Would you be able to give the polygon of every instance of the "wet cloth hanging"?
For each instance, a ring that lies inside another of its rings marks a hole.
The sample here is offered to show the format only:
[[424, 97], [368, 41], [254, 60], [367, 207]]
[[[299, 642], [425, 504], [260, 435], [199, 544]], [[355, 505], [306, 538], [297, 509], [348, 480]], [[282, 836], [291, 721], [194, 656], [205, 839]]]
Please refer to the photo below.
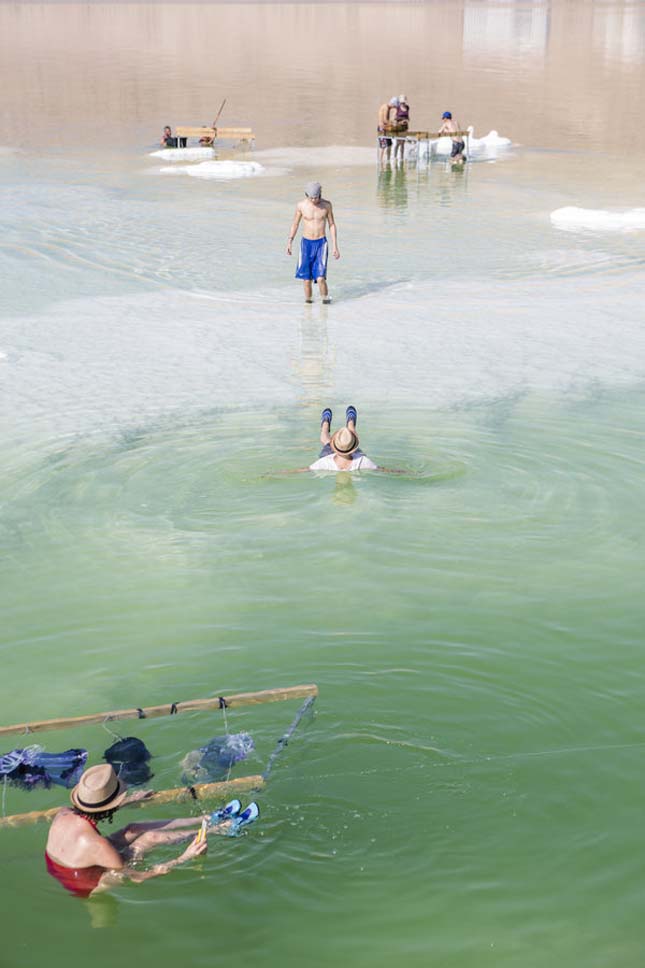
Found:
[[189, 784], [200, 782], [216, 781], [226, 776], [228, 772], [234, 764], [246, 758], [254, 748], [253, 738], [247, 733], [242, 732], [213, 738], [205, 745], [188, 753], [181, 762], [183, 771], [182, 782]]
[[69, 788], [76, 785], [85, 766], [88, 754], [85, 749], [72, 749], [59, 753], [45, 753], [42, 747], [35, 745], [22, 749], [15, 749], [0, 757], [0, 781], [5, 781], [11, 785], [30, 790], [39, 785], [49, 788], [54, 784]]
[[141, 739], [131, 736], [118, 740], [104, 752], [104, 759], [113, 766], [117, 775], [129, 785], [140, 785], [148, 782], [153, 776], [148, 763], [151, 758], [151, 754]]

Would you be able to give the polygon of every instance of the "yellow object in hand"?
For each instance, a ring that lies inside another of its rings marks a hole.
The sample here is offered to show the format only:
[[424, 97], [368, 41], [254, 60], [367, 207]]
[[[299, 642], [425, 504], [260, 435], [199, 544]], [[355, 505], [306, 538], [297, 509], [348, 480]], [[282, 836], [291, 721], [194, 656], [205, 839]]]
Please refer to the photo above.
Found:
[[201, 826], [195, 838], [194, 843], [199, 844], [206, 840], [208, 825], [208, 820], [205, 816], [202, 821]]

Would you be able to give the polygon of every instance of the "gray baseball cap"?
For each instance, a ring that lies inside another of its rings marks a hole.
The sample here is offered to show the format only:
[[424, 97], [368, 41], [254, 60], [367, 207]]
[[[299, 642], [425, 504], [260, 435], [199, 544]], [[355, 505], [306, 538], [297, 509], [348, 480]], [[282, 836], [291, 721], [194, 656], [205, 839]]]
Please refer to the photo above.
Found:
[[306, 183], [305, 190], [305, 195], [308, 197], [313, 199], [320, 198], [322, 190], [320, 182], [313, 182]]

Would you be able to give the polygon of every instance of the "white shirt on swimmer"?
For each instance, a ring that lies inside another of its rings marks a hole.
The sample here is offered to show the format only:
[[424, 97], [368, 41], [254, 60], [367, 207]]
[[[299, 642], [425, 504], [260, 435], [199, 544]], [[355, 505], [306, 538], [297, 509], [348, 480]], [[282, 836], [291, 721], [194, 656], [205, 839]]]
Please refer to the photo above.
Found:
[[377, 470], [378, 466], [366, 456], [363, 453], [356, 456], [352, 456], [351, 466], [346, 468], [341, 468], [336, 464], [333, 453], [320, 458], [310, 465], [309, 469], [315, 471], [333, 471], [338, 472], [345, 470], [352, 472], [362, 470]]

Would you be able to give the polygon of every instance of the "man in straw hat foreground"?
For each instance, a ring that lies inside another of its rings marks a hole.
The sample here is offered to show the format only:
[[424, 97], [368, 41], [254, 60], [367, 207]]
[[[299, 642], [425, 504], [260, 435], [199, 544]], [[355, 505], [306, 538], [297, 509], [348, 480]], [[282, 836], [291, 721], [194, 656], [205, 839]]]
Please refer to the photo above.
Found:
[[355, 407], [351, 405], [346, 408], [346, 425], [338, 430], [331, 434], [332, 411], [328, 407], [322, 411], [320, 440], [323, 446], [318, 459], [309, 466], [308, 470], [321, 471], [343, 471], [376, 470], [392, 473], [405, 473], [405, 471], [385, 468], [377, 465], [360, 450], [358, 436], [356, 432], [357, 411]]
[[[202, 816], [163, 821], [132, 823], [106, 838], [97, 831], [97, 824], [103, 820], [112, 821], [114, 813], [122, 806], [146, 798], [150, 793], [142, 792], [128, 796], [126, 784], [118, 778], [112, 766], [106, 764], [87, 768], [70, 794], [72, 808], [63, 808], [56, 814], [49, 832], [45, 854], [47, 870], [70, 892], [81, 897], [87, 897], [128, 880], [140, 882], [166, 874], [173, 868], [207, 852], [206, 838], [195, 837], [179, 857], [141, 872], [130, 866], [152, 848], [181, 842], [194, 837], [202, 822]], [[256, 819], [259, 814], [256, 804], [251, 804], [241, 813], [239, 801], [233, 801], [210, 816], [208, 833], [235, 834], [242, 827]]]

